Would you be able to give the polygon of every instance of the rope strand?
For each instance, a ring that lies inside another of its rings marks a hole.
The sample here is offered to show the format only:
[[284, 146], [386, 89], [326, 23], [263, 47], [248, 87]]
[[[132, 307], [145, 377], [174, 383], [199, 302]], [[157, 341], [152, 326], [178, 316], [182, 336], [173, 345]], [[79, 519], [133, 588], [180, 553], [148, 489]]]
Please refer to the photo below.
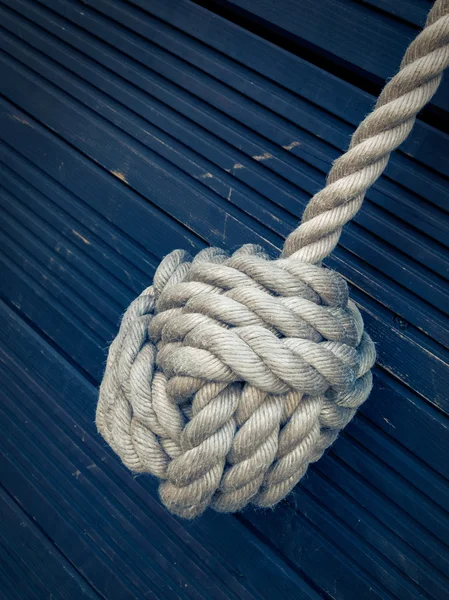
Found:
[[380, 176], [387, 165], [391, 152], [403, 142], [412, 130], [417, 114], [433, 97], [441, 81], [444, 69], [449, 66], [449, 0], [438, 0], [430, 11], [424, 29], [409, 46], [401, 63], [399, 72], [388, 82], [379, 97], [372, 113], [368, 115], [353, 134], [348, 151], [335, 161], [328, 175], [326, 186], [310, 200], [304, 212], [301, 223], [285, 240], [283, 256], [311, 263], [319, 263], [329, 255], [337, 245], [344, 225], [355, 217], [361, 206], [367, 191]]

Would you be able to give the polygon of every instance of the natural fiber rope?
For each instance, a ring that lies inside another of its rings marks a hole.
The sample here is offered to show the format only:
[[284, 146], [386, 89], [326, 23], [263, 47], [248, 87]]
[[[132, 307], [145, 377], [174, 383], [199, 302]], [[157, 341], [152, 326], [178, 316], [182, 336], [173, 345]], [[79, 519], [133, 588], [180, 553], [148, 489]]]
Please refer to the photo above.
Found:
[[409, 134], [417, 113], [436, 92], [444, 68], [449, 64], [449, 0], [439, 0], [431, 10], [424, 30], [408, 48], [398, 74], [386, 85], [374, 109], [355, 132], [348, 152], [334, 163], [325, 188], [313, 197], [305, 211], [302, 223], [285, 241], [283, 258], [272, 260], [258, 246], [246, 245], [230, 256], [216, 247], [201, 251], [193, 260], [183, 250], [174, 251], [163, 260], [154, 277], [154, 283], [133, 302], [124, 315], [118, 335], [110, 348], [97, 410], [97, 425], [100, 433], [132, 471], [151, 473], [159, 478], [161, 500], [174, 513], [191, 519], [208, 507], [227, 512], [239, 510], [249, 502], [259, 506], [272, 506], [286, 495], [305, 473], [309, 463], [318, 460], [370, 393], [375, 355], [373, 342], [363, 330], [363, 322], [357, 307], [349, 300], [346, 282], [337, 274], [319, 265], [337, 244], [342, 226], [356, 214], [370, 185], [381, 175], [391, 153]]
[[349, 149], [345, 154], [335, 161], [327, 179], [327, 185], [310, 200], [304, 212], [301, 225], [287, 237], [284, 247], [284, 256], [292, 256], [306, 262], [318, 263], [331, 253], [338, 242], [343, 226], [353, 218], [360, 208], [366, 192], [382, 173], [388, 162], [390, 153], [404, 141], [413, 127], [417, 114], [429, 101], [435, 93], [440, 83], [443, 70], [449, 65], [449, 0], [440, 0], [435, 3], [428, 16], [425, 28], [409, 46], [401, 63], [400, 70], [387, 84], [380, 95], [373, 111], [359, 126], [353, 135]]

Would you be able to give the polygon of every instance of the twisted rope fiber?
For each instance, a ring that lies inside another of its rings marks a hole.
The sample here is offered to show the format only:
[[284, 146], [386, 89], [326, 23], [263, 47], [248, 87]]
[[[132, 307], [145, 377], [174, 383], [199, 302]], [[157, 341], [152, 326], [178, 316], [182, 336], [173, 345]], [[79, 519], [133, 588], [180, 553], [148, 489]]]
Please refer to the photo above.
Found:
[[435, 93], [441, 81], [442, 73], [449, 63], [449, 0], [438, 0], [433, 6], [428, 16], [424, 29], [409, 46], [401, 63], [399, 72], [387, 84], [380, 95], [373, 111], [359, 126], [353, 135], [349, 149], [345, 154], [335, 161], [328, 175], [326, 186], [310, 200], [303, 214], [301, 225], [289, 235], [285, 242], [283, 254], [307, 262], [318, 263], [331, 253], [338, 242], [343, 226], [353, 218], [360, 208], [366, 192], [382, 173], [388, 162], [390, 153], [404, 141], [412, 129], [418, 112], [426, 105]]
[[322, 267], [320, 262], [336, 247], [343, 225], [359, 211], [365, 192], [384, 170], [390, 154], [409, 134], [418, 111], [428, 102], [438, 87], [443, 69], [449, 64], [449, 0], [437, 1], [429, 15], [425, 29], [408, 48], [398, 73], [385, 87], [373, 111], [354, 133], [348, 152], [333, 164], [325, 188], [313, 197], [305, 210], [301, 225], [286, 239], [282, 258], [271, 260], [258, 245], [244, 245], [230, 256], [222, 250], [208, 247], [193, 258], [180, 249], [163, 258], [152, 283], [126, 310], [118, 335], [110, 346], [104, 378], [101, 385], [96, 419], [98, 430], [131, 471], [151, 473], [161, 480], [159, 490], [162, 501], [173, 513], [191, 519], [210, 507], [223, 512], [239, 511], [250, 502], [261, 507], [272, 506], [287, 495], [305, 473], [309, 464], [319, 459], [370, 394], [375, 351], [358, 310], [348, 296], [347, 284], [338, 274]]

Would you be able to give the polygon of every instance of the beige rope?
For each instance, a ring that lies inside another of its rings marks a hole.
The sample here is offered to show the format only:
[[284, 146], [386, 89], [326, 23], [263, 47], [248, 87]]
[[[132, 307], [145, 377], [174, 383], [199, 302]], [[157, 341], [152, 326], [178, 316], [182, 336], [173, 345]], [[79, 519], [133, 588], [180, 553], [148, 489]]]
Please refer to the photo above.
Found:
[[284, 254], [306, 262], [318, 263], [331, 253], [338, 242], [343, 226], [355, 216], [361, 206], [366, 192], [382, 173], [388, 162], [390, 153], [402, 143], [409, 134], [414, 124], [417, 114], [429, 101], [435, 93], [440, 83], [443, 71], [449, 64], [449, 0], [440, 0], [435, 3], [428, 16], [425, 28], [410, 45], [402, 61], [399, 72], [384, 88], [372, 113], [365, 118], [353, 135], [349, 150], [335, 162], [327, 178], [327, 185], [310, 200], [304, 212], [301, 225], [287, 237], [284, 247]]
[[97, 409], [97, 428], [129, 469], [153, 474], [161, 480], [160, 493], [162, 501], [174, 513], [191, 519], [209, 507], [226, 512], [238, 511], [250, 502], [263, 507], [274, 505], [296, 485], [312, 462], [317, 461], [370, 394], [375, 351], [356, 306], [349, 300], [347, 285], [341, 276], [317, 264], [336, 246], [343, 225], [357, 213], [367, 189], [382, 173], [391, 151], [399, 145], [410, 131], [417, 113], [435, 92], [449, 60], [449, 0], [437, 1], [424, 29], [408, 49], [398, 74], [387, 84], [373, 111], [354, 133], [349, 151], [333, 164], [326, 187], [310, 201], [300, 226], [287, 238], [282, 259], [270, 260], [259, 246], [245, 245], [231, 256], [216, 247], [202, 251], [192, 260], [185, 251], [175, 250], [162, 261], [150, 286], [132, 303], [124, 315], [118, 335], [111, 345]]

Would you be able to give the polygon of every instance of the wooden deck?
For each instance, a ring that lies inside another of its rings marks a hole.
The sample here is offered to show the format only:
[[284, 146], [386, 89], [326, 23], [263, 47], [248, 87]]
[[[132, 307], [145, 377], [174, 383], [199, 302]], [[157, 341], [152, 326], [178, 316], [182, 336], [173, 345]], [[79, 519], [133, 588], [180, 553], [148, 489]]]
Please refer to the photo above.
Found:
[[0, 594], [4, 599], [225, 599], [444, 600], [449, 594], [449, 132], [449, 76], [367, 198], [362, 211], [345, 231], [338, 249], [326, 263], [346, 276], [379, 352], [374, 391], [362, 410], [328, 453], [274, 511], [247, 510], [235, 516], [208, 513], [189, 523], [169, 515], [158, 501], [155, 481], [149, 476], [132, 477], [98, 435], [94, 423], [96, 401], [107, 350], [126, 305], [149, 284], [160, 258], [176, 247], [195, 251], [211, 244], [233, 249], [245, 242], [259, 242], [274, 254], [297, 222], [309, 197], [322, 186], [331, 162], [346, 148], [351, 132], [369, 110], [385, 79], [394, 75], [406, 46], [424, 23], [429, 0], [200, 0], [0, 0], [0, 294], [1, 403]]

